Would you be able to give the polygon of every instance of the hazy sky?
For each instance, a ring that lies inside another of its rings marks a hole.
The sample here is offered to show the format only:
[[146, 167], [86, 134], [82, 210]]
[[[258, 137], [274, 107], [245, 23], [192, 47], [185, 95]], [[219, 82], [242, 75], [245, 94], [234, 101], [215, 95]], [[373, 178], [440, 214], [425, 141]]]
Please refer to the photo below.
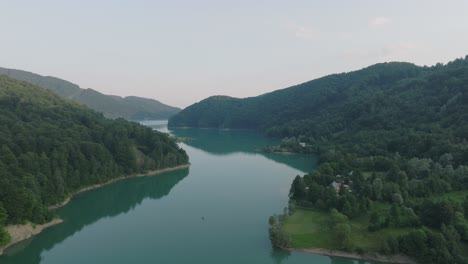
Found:
[[333, 73], [355, 70], [378, 62], [391, 61], [407, 61], [422, 65], [432, 65], [438, 62], [445, 62], [468, 55], [468, 1], [427, 1], [406, 0], [378, 1], [344, 0], [340, 1], [286, 0], [187, 1], [101, 0], [40, 0], [0, 0], [0, 66], [30, 71], [43, 75], [55, 76], [75, 83], [84, 88], [92, 88], [107, 94], [132, 95], [154, 98], [171, 105], [184, 107], [212, 95], [220, 94], [241, 97], [257, 95], [303, 82]]

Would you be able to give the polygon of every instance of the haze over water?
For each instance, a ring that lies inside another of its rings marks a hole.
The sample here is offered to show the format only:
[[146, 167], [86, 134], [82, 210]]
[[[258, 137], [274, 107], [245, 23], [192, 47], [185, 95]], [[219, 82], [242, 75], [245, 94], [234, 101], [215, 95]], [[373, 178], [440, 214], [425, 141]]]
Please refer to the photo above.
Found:
[[[317, 163], [313, 156], [264, 154], [256, 151], [261, 147], [279, 143], [251, 131], [234, 130], [230, 131], [186, 129], [171, 131], [173, 135], [194, 139], [181, 145], [189, 153], [191, 165], [189, 169], [167, 173], [152, 177], [136, 178], [118, 182], [77, 196], [66, 206], [56, 211], [65, 223], [50, 228], [41, 234], [10, 249], [5, 256], [0, 257], [0, 264], [30, 264], [135, 263], [283, 263], [313, 263], [324, 264], [365, 263], [356, 261], [299, 253], [291, 253], [273, 250], [268, 237], [268, 217], [273, 214], [280, 213], [287, 204], [289, 188], [292, 180], [297, 174], [301, 175], [314, 169]], [[164, 122], [144, 122], [158, 130], [167, 131]]]

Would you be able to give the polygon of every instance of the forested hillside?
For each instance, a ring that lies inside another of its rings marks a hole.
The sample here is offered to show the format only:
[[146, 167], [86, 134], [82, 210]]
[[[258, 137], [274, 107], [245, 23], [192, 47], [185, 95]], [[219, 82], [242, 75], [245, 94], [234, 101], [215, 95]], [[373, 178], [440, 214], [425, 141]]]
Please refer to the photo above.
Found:
[[6, 75], [17, 80], [26, 81], [30, 83], [52, 91], [61, 97], [66, 98], [87, 106], [92, 109], [102, 113], [107, 117], [112, 118], [118, 118], [120, 117], [131, 120], [156, 119], [167, 119], [181, 110], [178, 108], [166, 105], [156, 100], [132, 96], [125, 97], [106, 95], [92, 89], [82, 89], [77, 85], [67, 81], [58, 78], [40, 75], [24, 71], [4, 68], [0, 68], [0, 74]]
[[270, 237], [275, 247], [324, 248], [360, 253], [371, 252], [408, 255], [422, 263], [468, 263], [468, 56], [444, 65], [440, 64], [430, 67], [420, 67], [406, 63], [382, 63], [352, 73], [335, 74], [292, 87], [256, 97], [241, 99], [215, 96], [188, 107], [170, 120], [169, 126], [233, 128], [251, 128], [260, 130], [268, 135], [283, 138], [284, 146], [296, 150], [303, 148], [319, 155], [321, 164], [318, 170], [302, 177], [298, 175], [290, 187], [291, 204], [283, 215], [270, 218]]
[[292, 87], [255, 97], [242, 99], [218, 96], [208, 98], [185, 109], [169, 120], [169, 127], [250, 128], [260, 130], [271, 136], [293, 138], [298, 142], [310, 144], [316, 152], [321, 152], [325, 149], [345, 149], [361, 155], [379, 155], [398, 152], [409, 157], [429, 157], [436, 159], [446, 152], [453, 153], [456, 164], [468, 159], [468, 153], [464, 151], [461, 144], [467, 136], [468, 126], [468, 58], [456, 60], [446, 65], [438, 65], [431, 67], [420, 67], [406, 63], [388, 63], [378, 64], [355, 72], [332, 75]]
[[[411, 78], [421, 75], [427, 69], [418, 67], [412, 64], [404, 63], [382, 63], [355, 72], [331, 75], [295, 86], [254, 97], [241, 99], [224, 96], [213, 96], [186, 108], [170, 120], [170, 126], [178, 127], [182, 126], [199, 127], [232, 128], [250, 128], [266, 130], [273, 127], [279, 126], [290, 127], [290, 122], [318, 118], [326, 118], [319, 113], [329, 113], [331, 109], [337, 112], [342, 107], [342, 103], [365, 94], [371, 94], [390, 87], [402, 79]], [[276, 135], [289, 135], [288, 131], [277, 131]]]
[[[106, 119], [100, 114], [75, 103], [61, 98], [49, 91], [25, 82], [19, 81], [0, 75], [0, 225], [22, 223], [29, 221], [36, 223], [48, 222], [52, 216], [46, 207], [60, 202], [72, 192], [93, 184], [101, 183], [120, 176], [175, 166], [188, 163], [188, 156], [169, 136], [138, 124], [120, 119], [114, 120]], [[0, 242], [4, 242], [5, 234], [1, 233]]]

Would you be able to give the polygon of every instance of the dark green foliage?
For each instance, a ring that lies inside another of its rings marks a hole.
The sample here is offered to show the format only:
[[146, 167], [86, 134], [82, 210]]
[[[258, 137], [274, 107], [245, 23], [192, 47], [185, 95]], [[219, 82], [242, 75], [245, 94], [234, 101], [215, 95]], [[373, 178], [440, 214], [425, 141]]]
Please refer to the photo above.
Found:
[[381, 229], [382, 225], [379, 214], [375, 211], [373, 211], [370, 216], [369, 221], [369, 223], [368, 230], [372, 232], [376, 231], [380, 229]]
[[283, 224], [288, 215], [286, 211], [284, 214], [278, 216], [276, 215], [270, 217], [269, 220], [269, 237], [273, 247], [281, 248], [285, 248], [289, 246], [289, 237], [287, 233], [285, 231], [283, 227]]
[[[335, 159], [321, 164], [318, 170], [302, 177], [296, 177], [291, 185], [291, 193], [290, 198], [296, 203], [303, 206], [324, 210], [332, 210], [331, 221], [338, 216], [350, 218], [359, 217], [368, 217], [369, 221], [368, 230], [372, 232], [387, 228], [415, 228], [420, 231], [399, 238], [393, 237], [386, 237], [381, 246], [382, 252], [387, 254], [400, 252], [430, 263], [443, 263], [443, 259], [454, 261], [448, 263], [465, 263], [460, 250], [462, 241], [467, 241], [468, 235], [468, 228], [466, 216], [467, 199], [456, 200], [439, 198], [453, 193], [452, 189], [457, 189], [460, 181], [464, 181], [466, 177], [464, 165], [460, 165], [454, 170], [451, 164], [445, 163], [445, 166], [431, 160], [415, 158], [407, 160], [397, 155], [387, 158], [390, 165], [388, 171], [366, 172], [366, 178], [360, 170], [378, 169], [374, 166], [375, 157], [359, 158], [349, 154], [334, 153]], [[426, 172], [415, 177], [407, 184], [407, 175], [422, 168]], [[342, 188], [338, 191], [331, 185], [338, 183], [350, 186], [348, 190]], [[340, 236], [346, 237], [346, 227], [339, 226]], [[350, 240], [348, 246], [343, 246], [343, 249], [352, 248], [353, 244]], [[300, 195], [295, 195], [297, 189], [302, 190]], [[433, 248], [440, 244], [445, 244], [442, 248]]]
[[305, 198], [306, 196], [306, 186], [302, 177], [298, 176], [296, 176], [291, 186], [290, 193], [290, 197], [297, 200], [301, 200]]
[[0, 75], [6, 75], [11, 78], [27, 82], [52, 91], [58, 95], [64, 98], [70, 99], [78, 103], [88, 106], [88, 107], [104, 114], [104, 116], [111, 118], [118, 118], [120, 117], [133, 120], [158, 119], [166, 119], [180, 111], [180, 109], [166, 105], [156, 100], [132, 96], [124, 97], [110, 95], [106, 95], [92, 89], [82, 89], [77, 85], [54, 77], [42, 76], [29, 72], [4, 68], [0, 68]]
[[328, 226], [330, 230], [334, 235], [334, 239], [341, 248], [345, 250], [352, 251], [353, 247], [350, 236], [350, 231], [351, 229], [348, 217], [346, 215], [339, 213], [336, 209], [332, 209], [330, 215]]
[[426, 225], [435, 228], [439, 228], [443, 225], [452, 225], [455, 221], [455, 211], [454, 207], [451, 202], [446, 201], [434, 202], [430, 201], [426, 201], [420, 205], [419, 209], [422, 222]]
[[[445, 227], [444, 225], [442, 233], [431, 231], [427, 229], [421, 229], [413, 231], [407, 235], [400, 236], [398, 240], [398, 252], [400, 252], [416, 258], [422, 263], [438, 263], [442, 264], [449, 263], [455, 263], [459, 264], [468, 263], [460, 254], [459, 239], [458, 235], [453, 227]], [[396, 249], [392, 250], [396, 252]]]
[[136, 123], [126, 121], [122, 119], [110, 120], [93, 111], [63, 99], [41, 88], [0, 75], [0, 225], [12, 223], [23, 223], [27, 221], [42, 223], [49, 221], [52, 216], [47, 207], [61, 201], [71, 193], [83, 187], [104, 182], [119, 176], [180, 165], [188, 163], [188, 157], [167, 134], [160, 133]]
[[[450, 165], [457, 166], [468, 159], [467, 141], [468, 121], [468, 58], [456, 60], [444, 66], [420, 67], [406, 63], [388, 63], [378, 64], [355, 72], [331, 75], [295, 86], [255, 97], [240, 99], [220, 96], [210, 97], [185, 109], [170, 119], [169, 126], [181, 127], [251, 128], [263, 131], [268, 135], [283, 138], [294, 138], [311, 146], [310, 149], [322, 155], [329, 150], [340, 150], [364, 156], [387, 156], [396, 152], [405, 157], [426, 157], [436, 161], [440, 158], [442, 166]], [[386, 158], [374, 160], [375, 171], [388, 171], [391, 163]], [[416, 177], [425, 174], [424, 168], [420, 167], [407, 177]]]

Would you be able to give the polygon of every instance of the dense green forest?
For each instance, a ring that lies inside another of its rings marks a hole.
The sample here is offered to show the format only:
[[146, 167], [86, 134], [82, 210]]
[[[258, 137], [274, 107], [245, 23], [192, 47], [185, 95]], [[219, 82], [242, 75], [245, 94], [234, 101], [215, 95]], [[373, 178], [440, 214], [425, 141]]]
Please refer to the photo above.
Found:
[[58, 78], [47, 76], [43, 76], [29, 72], [18, 70], [4, 68], [0, 68], [0, 73], [8, 76], [11, 78], [27, 82], [52, 91], [58, 95], [64, 98], [70, 99], [78, 103], [85, 105], [94, 110], [103, 113], [105, 117], [114, 118], [123, 118], [131, 120], [158, 119], [167, 119], [181, 110], [179, 108], [166, 105], [156, 100], [152, 99], [144, 98], [133, 96], [123, 97], [103, 94], [93, 89], [84, 89], [75, 84]]
[[415, 156], [436, 159], [445, 153], [452, 153], [456, 164], [468, 159], [468, 153], [461, 148], [468, 130], [467, 92], [468, 86], [468, 58], [456, 60], [445, 65], [438, 64], [432, 67], [420, 67], [406, 63], [388, 63], [378, 64], [355, 72], [331, 75], [296, 86], [255, 97], [242, 99], [218, 96], [209, 98], [188, 107], [169, 120], [169, 127], [251, 128], [260, 130], [271, 136], [293, 139], [311, 146], [311, 150], [319, 153], [333, 145], [332, 149], [345, 149], [359, 155], [381, 155], [398, 152], [409, 157]]
[[[292, 87], [255, 97], [242, 99], [218, 96], [209, 98], [187, 108], [171, 119], [168, 125], [175, 127], [253, 128], [271, 136], [283, 138], [283, 144], [268, 150], [284, 149], [301, 153], [312, 152], [320, 156], [320, 165], [318, 170], [303, 177], [297, 176], [291, 186], [291, 206], [280, 216], [270, 218], [270, 236], [276, 246], [326, 247], [361, 253], [367, 251], [379, 251], [386, 254], [405, 254], [425, 263], [467, 263], [468, 237], [468, 56], [445, 64], [440, 64], [430, 67], [421, 67], [407, 63], [383, 63], [350, 73], [335, 74]], [[310, 231], [324, 223], [328, 226], [322, 237], [300, 232], [294, 213], [296, 209], [303, 216], [315, 216], [304, 227]], [[362, 241], [365, 236], [369, 241]]]
[[[49, 221], [54, 215], [46, 208], [63, 200], [71, 193], [86, 186], [104, 182], [116, 177], [179, 165], [188, 163], [188, 156], [169, 136], [138, 124], [121, 119], [114, 120], [106, 119], [103, 115], [71, 101], [65, 100], [45, 89], [0, 75], [0, 225], [24, 223], [28, 221], [35, 223], [43, 223]], [[8, 239], [5, 232], [0, 231], [0, 245]]]

